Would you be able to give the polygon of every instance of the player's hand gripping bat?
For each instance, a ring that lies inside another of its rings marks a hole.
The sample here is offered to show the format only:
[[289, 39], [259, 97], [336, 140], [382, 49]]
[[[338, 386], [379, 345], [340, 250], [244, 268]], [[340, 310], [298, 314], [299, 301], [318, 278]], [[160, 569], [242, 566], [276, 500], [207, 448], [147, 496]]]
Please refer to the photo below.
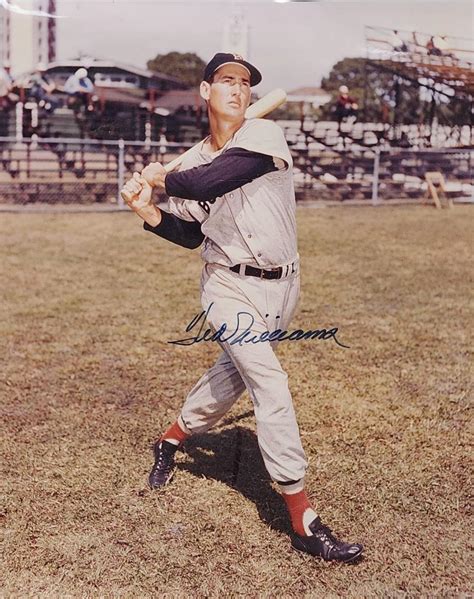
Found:
[[[245, 119], [259, 118], [264, 116], [274, 110], [286, 101], [286, 92], [282, 89], [278, 88], [270, 92], [253, 104], [248, 107], [245, 114]], [[173, 160], [164, 166], [165, 170], [169, 173], [176, 169], [181, 163], [185, 157], [193, 148], [190, 148]], [[127, 202], [132, 201], [132, 195], [127, 191], [123, 190], [121, 193], [122, 198]]]

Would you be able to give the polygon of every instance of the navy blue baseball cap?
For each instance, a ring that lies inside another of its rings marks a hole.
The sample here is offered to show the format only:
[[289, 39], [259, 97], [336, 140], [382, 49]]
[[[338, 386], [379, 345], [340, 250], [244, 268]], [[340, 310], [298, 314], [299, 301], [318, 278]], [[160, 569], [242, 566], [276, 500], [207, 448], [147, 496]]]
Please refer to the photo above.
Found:
[[262, 76], [258, 69], [248, 62], [243, 59], [243, 57], [237, 54], [227, 53], [217, 53], [208, 63], [205, 69], [203, 79], [205, 81], [209, 81], [214, 73], [222, 66], [226, 64], [238, 64], [244, 67], [249, 72], [250, 78], [250, 85], [254, 86], [261, 82]]

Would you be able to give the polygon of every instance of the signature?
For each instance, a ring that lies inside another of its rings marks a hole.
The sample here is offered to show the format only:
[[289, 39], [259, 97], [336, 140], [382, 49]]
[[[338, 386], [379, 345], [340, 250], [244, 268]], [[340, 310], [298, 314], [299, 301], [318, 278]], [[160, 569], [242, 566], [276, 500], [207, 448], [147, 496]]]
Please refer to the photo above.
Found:
[[216, 332], [208, 328], [204, 330], [206, 321], [214, 302], [212, 302], [207, 309], [193, 317], [185, 329], [188, 334], [192, 331], [195, 335], [183, 339], [168, 341], [168, 343], [186, 346], [201, 342], [220, 342], [232, 345], [254, 344], [262, 342], [281, 341], [320, 340], [326, 340], [333, 339], [340, 347], [349, 348], [338, 340], [336, 336], [338, 328], [307, 330], [296, 329], [291, 332], [279, 328], [272, 331], [265, 331], [259, 334], [253, 334], [251, 330], [255, 320], [250, 313], [243, 311], [236, 313], [236, 328], [229, 334], [227, 323], [223, 323]]

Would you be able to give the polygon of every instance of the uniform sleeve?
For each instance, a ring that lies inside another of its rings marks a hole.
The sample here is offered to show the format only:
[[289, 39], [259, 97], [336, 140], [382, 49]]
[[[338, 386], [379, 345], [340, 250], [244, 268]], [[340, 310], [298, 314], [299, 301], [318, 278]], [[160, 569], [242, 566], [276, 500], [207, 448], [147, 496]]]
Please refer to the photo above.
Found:
[[250, 151], [268, 155], [284, 161], [287, 167], [291, 168], [293, 164], [292, 159], [283, 131], [277, 124], [272, 121], [263, 119], [249, 119], [245, 124], [236, 134], [232, 142], [232, 146], [243, 148]]
[[168, 212], [183, 220], [190, 221], [188, 222], [197, 221], [202, 223], [208, 216], [199, 203], [197, 202], [182, 198], [171, 196], [168, 201]]

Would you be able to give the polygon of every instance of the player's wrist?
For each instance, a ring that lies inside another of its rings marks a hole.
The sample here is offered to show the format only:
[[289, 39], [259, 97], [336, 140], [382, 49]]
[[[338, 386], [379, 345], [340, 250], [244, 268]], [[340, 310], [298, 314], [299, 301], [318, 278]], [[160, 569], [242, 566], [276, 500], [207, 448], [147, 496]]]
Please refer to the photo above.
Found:
[[137, 214], [146, 222], [152, 227], [155, 227], [159, 225], [162, 219], [161, 212], [154, 204], [150, 204], [146, 206], [137, 210]]

